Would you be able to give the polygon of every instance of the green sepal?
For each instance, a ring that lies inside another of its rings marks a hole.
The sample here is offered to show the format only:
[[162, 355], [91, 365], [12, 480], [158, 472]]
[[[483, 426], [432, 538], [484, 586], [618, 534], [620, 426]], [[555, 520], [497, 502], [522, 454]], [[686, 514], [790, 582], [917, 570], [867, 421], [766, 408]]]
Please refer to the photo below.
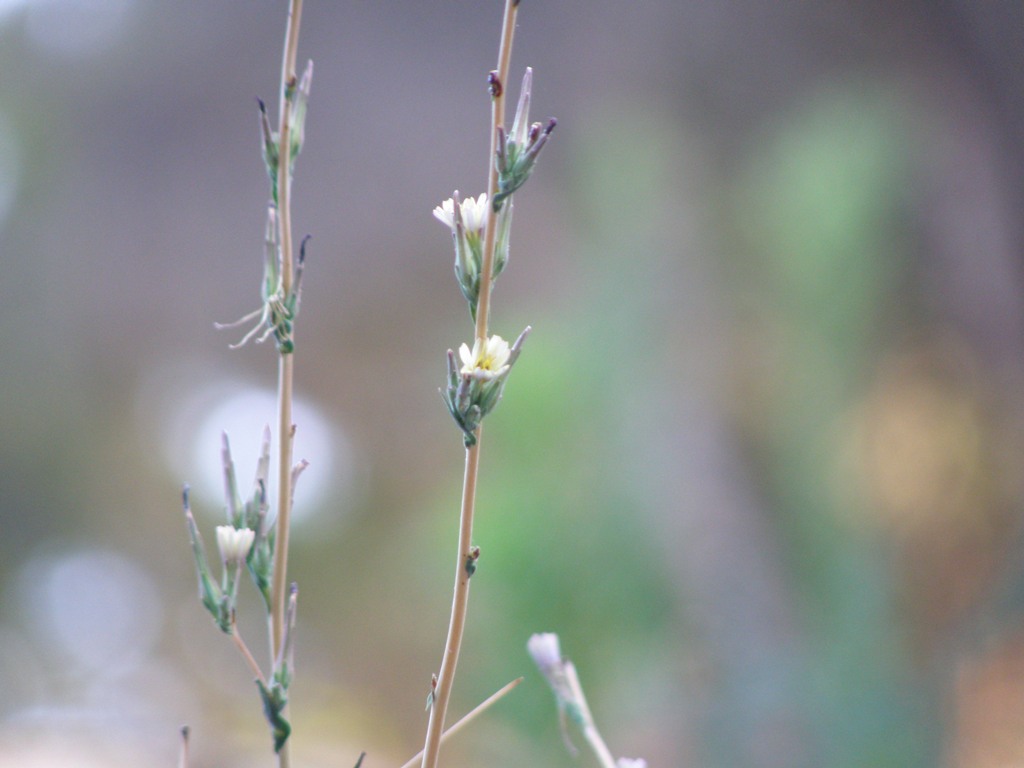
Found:
[[201, 536], [189, 506], [189, 490], [187, 486], [183, 489], [183, 501], [186, 520], [198, 581], [199, 597], [203, 605], [223, 632], [230, 634], [231, 630], [230, 615], [227, 597], [222, 590], [210, 577], [208, 564]]
[[274, 533], [272, 530], [268, 535], [264, 536], [257, 533], [258, 538], [247, 557], [246, 564], [254, 585], [261, 594], [268, 614], [271, 608], [271, 593], [273, 569], [273, 555]]
[[226, 432], [222, 432], [221, 450], [222, 468], [224, 479], [224, 488], [226, 517], [229, 524], [236, 529], [245, 527], [249, 527], [246, 516], [246, 508], [242, 503], [238, 491], [235, 466], [233, 460], [228, 436]]
[[272, 678], [274, 686], [286, 691], [289, 687], [293, 677], [291, 670], [287, 662], [282, 662], [275, 670]]
[[258, 678], [256, 682], [263, 703], [264, 713], [272, 732], [275, 753], [279, 753], [290, 736], [291, 730], [290, 723], [281, 715], [287, 703], [287, 693], [275, 683], [269, 690]]
[[464, 435], [464, 444], [467, 449], [476, 444], [475, 432], [479, 425], [479, 407], [472, 405], [464, 412], [459, 409], [452, 398], [451, 390], [440, 392], [453, 419]]
[[559, 701], [562, 707], [566, 716], [580, 728], [586, 727], [586, 719], [582, 710], [576, 702], [566, 701]]

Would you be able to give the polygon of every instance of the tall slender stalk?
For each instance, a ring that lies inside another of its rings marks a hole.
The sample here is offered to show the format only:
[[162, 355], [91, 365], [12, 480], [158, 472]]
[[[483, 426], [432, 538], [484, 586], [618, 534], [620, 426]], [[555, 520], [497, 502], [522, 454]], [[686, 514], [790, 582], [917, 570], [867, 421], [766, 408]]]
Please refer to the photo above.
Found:
[[[294, 353], [282, 351], [279, 355], [278, 384], [278, 479], [277, 528], [275, 542], [271, 606], [270, 653], [272, 667], [278, 658], [282, 645], [288, 595], [287, 568], [292, 496], [292, 455], [294, 428], [292, 417]], [[298, 36], [301, 22], [302, 0], [290, 0], [282, 63], [279, 103], [279, 142], [278, 165], [276, 178], [280, 240], [282, 292], [286, 297], [291, 293], [294, 270], [291, 218], [291, 143], [289, 114], [297, 80], [296, 67]], [[278, 753], [279, 768], [289, 768], [289, 745], [286, 741]]]
[[581, 685], [575, 666], [570, 662], [565, 664], [566, 680], [580, 713], [580, 717], [584, 736], [598, 760], [603, 768], [616, 768], [616, 761], [596, 726]]
[[[217, 528], [217, 540], [222, 562], [221, 584], [211, 579], [202, 541], [189, 505], [188, 486], [183, 491], [182, 500], [199, 583], [200, 600], [221, 630], [230, 636], [255, 677], [264, 712], [272, 734], [280, 768], [289, 768], [288, 741], [292, 727], [285, 717], [292, 674], [291, 654], [298, 587], [288, 588], [288, 561], [290, 521], [296, 479], [306, 465], [305, 460], [293, 466], [294, 426], [293, 422], [294, 324], [299, 307], [305, 240], [295, 259], [291, 214], [291, 182], [293, 163], [302, 146], [306, 109], [312, 76], [312, 61], [307, 65], [301, 84], [296, 77], [297, 48], [303, 0], [289, 0], [281, 73], [278, 130], [274, 132], [263, 100], [259, 101], [264, 162], [271, 180], [271, 201], [267, 214], [261, 307], [233, 323], [215, 325], [219, 328], [230, 328], [256, 321], [234, 349], [255, 338], [258, 343], [274, 337], [278, 353], [278, 435], [277, 520], [269, 529], [267, 523], [271, 430], [265, 427], [253, 496], [243, 504], [237, 492], [235, 473], [226, 434], [223, 439], [222, 456], [228, 524]], [[269, 671], [265, 676], [238, 631], [236, 620], [238, 573], [245, 567], [264, 600], [268, 627]]]
[[[291, 500], [291, 473], [294, 426], [292, 420], [294, 353], [280, 353], [279, 359], [278, 400], [279, 470], [278, 482], [277, 527], [274, 555], [274, 575], [272, 593], [272, 662], [277, 657], [282, 640], [287, 592], [287, 562]], [[296, 80], [295, 66], [299, 25], [301, 20], [302, 0], [291, 0], [287, 26], [281, 80], [279, 131], [279, 151], [277, 177], [278, 220], [280, 240], [282, 292], [287, 295], [291, 292], [294, 267], [291, 228], [290, 191], [291, 184], [289, 164], [290, 158], [289, 92], [294, 88]]]
[[[482, 427], [478, 427], [474, 444], [467, 447], [464, 474], [453, 601], [447, 638], [430, 713], [423, 752], [422, 768], [437, 768], [445, 719], [463, 638], [467, 613], [471, 572], [467, 565], [472, 562], [472, 536]], [[519, 0], [506, 0], [496, 76], [496, 82], [492, 82], [491, 139], [488, 160], [488, 199], [493, 200], [498, 191], [498, 173], [494, 160], [505, 115], [504, 96]], [[488, 337], [488, 319], [498, 214], [488, 205], [481, 278], [476, 320], [476, 338], [483, 344]]]

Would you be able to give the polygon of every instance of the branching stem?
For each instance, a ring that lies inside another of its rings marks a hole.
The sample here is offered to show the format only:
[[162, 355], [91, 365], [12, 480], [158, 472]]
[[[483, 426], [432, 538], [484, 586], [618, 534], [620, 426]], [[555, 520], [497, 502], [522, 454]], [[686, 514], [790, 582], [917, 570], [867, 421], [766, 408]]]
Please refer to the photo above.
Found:
[[237, 624], [233, 622], [231, 636], [237, 648], [248, 666], [258, 680], [266, 685], [266, 681], [262, 672], [257, 662], [238, 631]]
[[[475, 707], [444, 732], [441, 737], [441, 743], [443, 743], [496, 703], [523, 681], [522, 676], [508, 683]], [[422, 750], [400, 768], [413, 768], [421, 759], [423, 755]]]
[[[471, 575], [466, 566], [471, 551], [481, 433], [478, 427], [475, 444], [467, 448], [463, 486], [454, 592], [449, 628], [423, 750], [422, 768], [437, 768], [445, 718], [464, 633]], [[488, 196], [491, 201], [498, 192], [498, 177], [495, 161], [499, 130], [504, 127], [504, 93], [508, 75], [518, 0], [506, 0], [497, 70], [498, 85], [492, 97], [491, 138], [488, 160], [489, 175]], [[492, 205], [488, 205], [479, 298], [475, 332], [476, 338], [486, 342], [488, 335], [488, 319], [495, 246], [497, 217]]]
[[582, 731], [585, 738], [603, 768], [616, 768], [616, 762], [595, 724], [575, 667], [572, 663], [566, 663], [565, 668], [566, 681], [573, 694], [573, 699], [580, 709], [583, 724]]

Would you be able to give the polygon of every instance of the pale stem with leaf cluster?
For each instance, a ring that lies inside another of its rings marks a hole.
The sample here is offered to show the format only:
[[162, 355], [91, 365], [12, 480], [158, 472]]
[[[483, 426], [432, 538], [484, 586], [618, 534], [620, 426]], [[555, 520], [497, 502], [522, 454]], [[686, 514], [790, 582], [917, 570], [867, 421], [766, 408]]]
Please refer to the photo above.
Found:
[[[278, 411], [279, 474], [278, 481], [278, 517], [274, 556], [274, 577], [272, 593], [271, 657], [275, 659], [281, 647], [287, 596], [287, 563], [292, 493], [291, 486], [293, 432], [292, 411], [294, 367], [294, 354], [279, 354]], [[282, 291], [287, 296], [291, 291], [294, 266], [292, 239], [290, 151], [290, 100], [287, 94], [295, 88], [298, 38], [303, 0], [291, 0], [288, 17], [282, 66], [279, 102], [279, 145], [277, 177], [278, 223], [280, 228], [281, 276]]]
[[[274, 562], [271, 604], [271, 632], [270, 653], [272, 666], [281, 654], [288, 596], [287, 567], [292, 497], [292, 449], [295, 428], [292, 419], [293, 399], [294, 353], [281, 353], [279, 359], [278, 392], [278, 514], [274, 553]], [[280, 237], [282, 291], [286, 297], [291, 292], [294, 263], [292, 244], [291, 179], [290, 93], [294, 90], [297, 79], [296, 68], [298, 42], [303, 0], [291, 0], [289, 10], [282, 64], [279, 98], [279, 146], [276, 182]], [[287, 768], [290, 764], [290, 750], [287, 740], [278, 753], [279, 768]]]
[[[477, 426], [475, 442], [466, 449], [453, 601], [447, 638], [431, 706], [421, 766], [427, 768], [437, 768], [445, 719], [463, 638], [472, 572], [467, 567], [472, 561], [472, 535], [479, 464], [480, 440], [482, 428]], [[497, 69], [491, 83], [492, 92], [491, 131], [489, 156], [488, 202], [493, 200], [498, 191], [498, 172], [495, 161], [500, 133], [505, 119], [504, 85], [508, 80], [509, 66], [519, 0], [506, 0]], [[477, 344], [485, 345], [488, 337], [488, 321], [498, 213], [488, 204], [484, 241], [479, 296], [476, 312], [475, 339]]]
[[[306, 466], [305, 460], [293, 466], [293, 438], [294, 322], [298, 311], [305, 240], [296, 263], [292, 239], [291, 184], [294, 161], [302, 146], [306, 106], [312, 77], [312, 61], [307, 67], [300, 83], [296, 75], [297, 48], [303, 0], [289, 0], [281, 74], [278, 131], [272, 131], [264, 103], [259, 100], [264, 162], [271, 181], [271, 203], [268, 209], [261, 308], [230, 325], [215, 324], [221, 329], [257, 320], [234, 349], [253, 339], [258, 343], [274, 336], [278, 353], [278, 389], [277, 393], [279, 472], [277, 480], [277, 520], [270, 525], [267, 520], [271, 432], [265, 427], [252, 498], [244, 503], [238, 495], [235, 471], [226, 433], [222, 439], [222, 457], [228, 525], [217, 527], [217, 543], [221, 556], [221, 580], [219, 586], [211, 577], [200, 534], [190, 509], [188, 486], [183, 490], [183, 505], [199, 583], [200, 599], [222, 632], [229, 634], [256, 680], [266, 719], [271, 727], [279, 768], [288, 768], [290, 725], [286, 719], [287, 693], [292, 677], [292, 651], [297, 600], [297, 586], [288, 587], [287, 567], [291, 510], [296, 479]], [[237, 628], [236, 614], [239, 577], [247, 569], [261, 595], [267, 615], [271, 673], [264, 675]], [[187, 761], [187, 736], [183, 736], [183, 761]]]

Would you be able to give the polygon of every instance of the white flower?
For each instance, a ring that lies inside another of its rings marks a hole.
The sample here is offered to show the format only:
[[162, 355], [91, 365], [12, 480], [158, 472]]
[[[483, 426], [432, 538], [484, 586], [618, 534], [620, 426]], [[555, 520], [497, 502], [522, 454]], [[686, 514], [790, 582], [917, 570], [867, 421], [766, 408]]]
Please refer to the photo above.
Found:
[[539, 669], [547, 676], [548, 670], [562, 665], [562, 659], [558, 635], [554, 633], [540, 633], [531, 635], [527, 644], [527, 649]]
[[465, 344], [460, 345], [459, 354], [463, 364], [460, 372], [464, 375], [470, 375], [481, 380], [492, 380], [504, 375], [509, 369], [509, 362], [511, 351], [508, 343], [501, 336], [493, 335], [482, 344], [480, 338], [475, 340], [472, 350]]
[[455, 228], [454, 219], [454, 201], [452, 197], [443, 202], [440, 206], [436, 206], [433, 212], [434, 217], [451, 229]]
[[571, 661], [562, 657], [558, 635], [554, 633], [539, 633], [531, 636], [527, 643], [527, 649], [537, 667], [550, 686], [559, 704], [560, 709], [567, 706], [577, 706], [582, 696], [582, 691], [577, 695], [572, 682], [575, 678], [575, 670]]
[[646, 760], [638, 758], [627, 758], [623, 757], [618, 759], [617, 764], [617, 768], [647, 768], [647, 764]]
[[217, 542], [222, 560], [226, 564], [240, 564], [244, 562], [254, 542], [255, 532], [247, 528], [237, 529], [232, 526], [217, 526], [216, 531]]
[[471, 231], [482, 231], [486, 224], [488, 204], [488, 197], [486, 193], [482, 193], [475, 199], [471, 197], [461, 202], [460, 210], [462, 214], [464, 226]]
[[[478, 233], [482, 231], [486, 223], [488, 202], [488, 197], [486, 193], [482, 193], [476, 198], [471, 197], [460, 201], [459, 208], [463, 225], [466, 231], [472, 233]], [[433, 214], [437, 219], [454, 231], [455, 227], [455, 203], [453, 198], [449, 198], [434, 209]]]

